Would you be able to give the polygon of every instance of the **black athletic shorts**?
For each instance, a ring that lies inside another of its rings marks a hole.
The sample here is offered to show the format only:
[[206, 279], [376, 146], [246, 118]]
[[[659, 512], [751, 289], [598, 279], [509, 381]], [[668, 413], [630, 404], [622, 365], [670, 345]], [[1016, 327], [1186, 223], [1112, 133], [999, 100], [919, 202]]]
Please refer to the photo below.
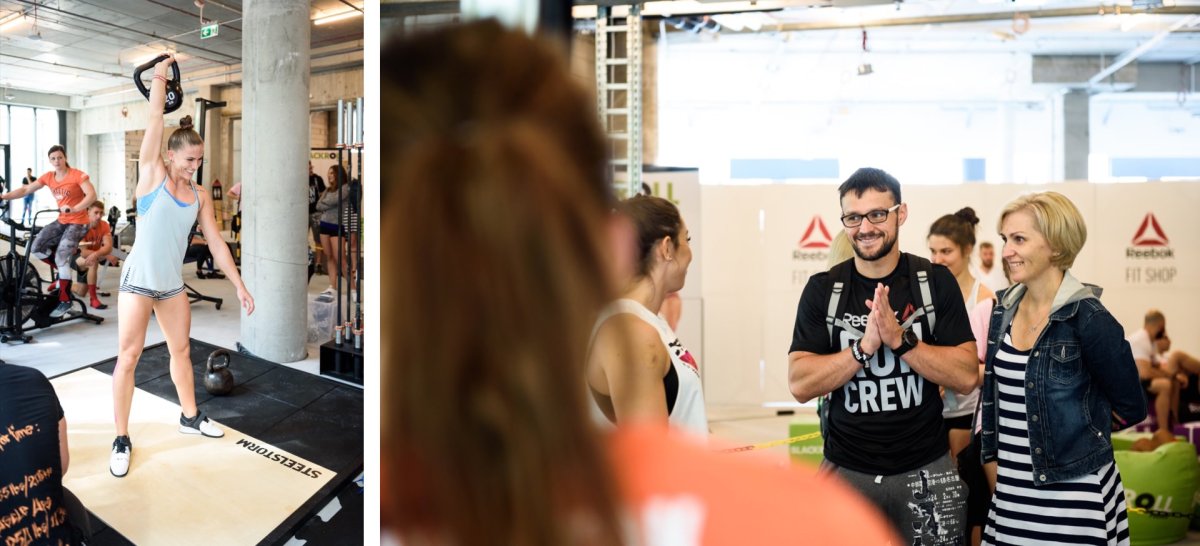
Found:
[[971, 429], [973, 414], [963, 415], [963, 416], [944, 418], [945, 428], [949, 430], [959, 429], [964, 430], [969, 430]]

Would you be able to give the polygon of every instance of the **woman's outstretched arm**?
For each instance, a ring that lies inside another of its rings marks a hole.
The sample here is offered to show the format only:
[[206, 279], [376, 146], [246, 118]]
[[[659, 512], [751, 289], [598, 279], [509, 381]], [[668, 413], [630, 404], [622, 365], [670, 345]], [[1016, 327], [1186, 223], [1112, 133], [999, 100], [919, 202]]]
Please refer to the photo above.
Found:
[[150, 92], [148, 110], [148, 121], [139, 152], [139, 178], [135, 193], [135, 197], [141, 197], [149, 193], [157, 182], [165, 175], [166, 169], [161, 157], [161, 146], [164, 129], [164, 112], [166, 96], [166, 83], [167, 73], [171, 65], [175, 60], [173, 56], [169, 56], [155, 65], [153, 79], [150, 83]]

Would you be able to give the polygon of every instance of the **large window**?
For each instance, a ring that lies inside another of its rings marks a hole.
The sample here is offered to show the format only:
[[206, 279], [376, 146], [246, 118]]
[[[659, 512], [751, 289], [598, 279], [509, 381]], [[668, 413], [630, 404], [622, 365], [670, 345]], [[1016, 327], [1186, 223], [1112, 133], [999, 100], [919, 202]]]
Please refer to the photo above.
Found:
[[[1027, 53], [986, 53], [922, 52], [877, 54], [845, 53], [812, 45], [823, 39], [844, 40], [848, 34], [809, 32], [787, 41], [776, 34], [722, 35], [719, 41], [672, 34], [657, 43], [657, 164], [700, 168], [702, 184], [838, 183], [860, 166], [884, 167], [906, 184], [956, 184], [968, 182], [1041, 184], [1061, 180], [1065, 175], [1065, 138], [1081, 132], [1076, 120], [1067, 121], [1062, 96], [1065, 87], [1032, 82], [1033, 56]], [[1200, 179], [1200, 102], [1181, 92], [1114, 92], [1091, 95], [1088, 108], [1089, 179], [1094, 182], [1129, 182]], [[857, 68], [866, 61], [873, 65], [873, 72], [860, 76]]]
[[[10, 147], [12, 176], [17, 183], [24, 177], [27, 168], [32, 168], [35, 178], [51, 169], [46, 153], [53, 144], [63, 144], [60, 131], [59, 114], [58, 110], [9, 105], [0, 105], [0, 143], [8, 143]], [[35, 209], [54, 208], [55, 204], [53, 197], [48, 191], [38, 191], [35, 200]], [[68, 147], [68, 154], [72, 151]]]

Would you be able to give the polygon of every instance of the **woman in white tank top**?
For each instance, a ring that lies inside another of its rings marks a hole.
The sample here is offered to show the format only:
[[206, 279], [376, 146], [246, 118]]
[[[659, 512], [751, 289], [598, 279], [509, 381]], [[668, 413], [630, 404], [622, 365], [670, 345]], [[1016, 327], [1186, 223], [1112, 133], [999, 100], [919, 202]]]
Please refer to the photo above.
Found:
[[[979, 220], [972, 208], [966, 207], [953, 214], [944, 215], [932, 224], [927, 238], [932, 262], [947, 267], [956, 278], [968, 314], [975, 314], [978, 303], [990, 301], [995, 295], [973, 275], [968, 265], [976, 242], [975, 233]], [[970, 445], [973, 436], [972, 423], [978, 404], [981, 391], [977, 388], [969, 393], [956, 393], [946, 388], [943, 396], [943, 417], [947, 431], [952, 460], [959, 461], [959, 454]], [[986, 519], [990, 493], [985, 486], [977, 455], [968, 462], [960, 463], [959, 472], [970, 488], [966, 526], [972, 534], [972, 544], [978, 544]], [[983, 328], [984, 339], [977, 336], [976, 343], [981, 350], [987, 346], [986, 324]], [[979, 369], [982, 378], [983, 366], [981, 361]], [[975, 465], [971, 469], [965, 465]]]
[[181, 406], [180, 433], [220, 438], [225, 433], [197, 410], [190, 347], [190, 301], [183, 289], [182, 261], [192, 223], [198, 222], [215, 262], [234, 286], [241, 305], [249, 315], [254, 309], [253, 298], [247, 290], [216, 224], [211, 198], [193, 184], [192, 177], [203, 161], [204, 145], [198, 134], [192, 130], [191, 116], [185, 116], [168, 141], [168, 163], [161, 156], [167, 69], [176, 61], [168, 55], [155, 65], [149, 100], [149, 122], [139, 152], [139, 177], [135, 192], [139, 214], [138, 237], [123, 268], [118, 303], [119, 353], [113, 375], [114, 415], [117, 434], [110, 457], [110, 473], [121, 478], [128, 472], [132, 448], [128, 427], [134, 389], [134, 373], [145, 343], [145, 337], [151, 313], [156, 317], [169, 349], [171, 374]]
[[638, 195], [621, 203], [618, 210], [630, 219], [635, 227], [636, 247], [635, 273], [621, 299], [613, 303], [598, 317], [588, 357], [587, 380], [594, 402], [594, 413], [602, 422], [619, 423], [634, 420], [657, 420], [702, 436], [708, 432], [702, 387], [697, 363], [664, 320], [658, 314], [667, 295], [682, 289], [692, 256], [687, 227], [675, 206], [663, 198]]

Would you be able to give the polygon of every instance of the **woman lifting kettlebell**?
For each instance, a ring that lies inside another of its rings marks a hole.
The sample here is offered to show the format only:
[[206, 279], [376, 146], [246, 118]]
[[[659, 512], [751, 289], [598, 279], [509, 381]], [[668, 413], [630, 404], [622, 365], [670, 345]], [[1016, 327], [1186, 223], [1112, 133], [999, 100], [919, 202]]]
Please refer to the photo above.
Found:
[[[132, 445], [127, 431], [134, 389], [134, 373], [143, 349], [151, 312], [156, 316], [170, 352], [170, 374], [181, 404], [180, 433], [216, 438], [225, 433], [199, 411], [195, 401], [193, 372], [190, 354], [190, 301], [183, 287], [182, 264], [191, 226], [197, 221], [217, 265], [236, 289], [238, 299], [248, 316], [254, 309], [254, 301], [244, 284], [230, 252], [216, 225], [213, 204], [207, 192], [199, 191], [192, 177], [203, 162], [204, 142], [193, 129], [191, 117], [186, 115], [168, 140], [167, 158], [165, 163], [160, 150], [164, 128], [164, 109], [168, 101], [168, 86], [178, 96], [178, 68], [174, 69], [175, 82], [167, 79], [167, 72], [175, 61], [172, 55], [164, 54], [157, 59], [149, 89], [149, 120], [139, 152], [139, 177], [135, 192], [139, 222], [138, 236], [122, 270], [118, 297], [119, 353], [113, 376], [114, 413], [117, 432], [110, 459], [110, 472], [117, 477], [124, 477], [129, 470]], [[176, 109], [181, 101], [177, 98], [171, 103]], [[140, 81], [140, 69], [134, 77]]]

